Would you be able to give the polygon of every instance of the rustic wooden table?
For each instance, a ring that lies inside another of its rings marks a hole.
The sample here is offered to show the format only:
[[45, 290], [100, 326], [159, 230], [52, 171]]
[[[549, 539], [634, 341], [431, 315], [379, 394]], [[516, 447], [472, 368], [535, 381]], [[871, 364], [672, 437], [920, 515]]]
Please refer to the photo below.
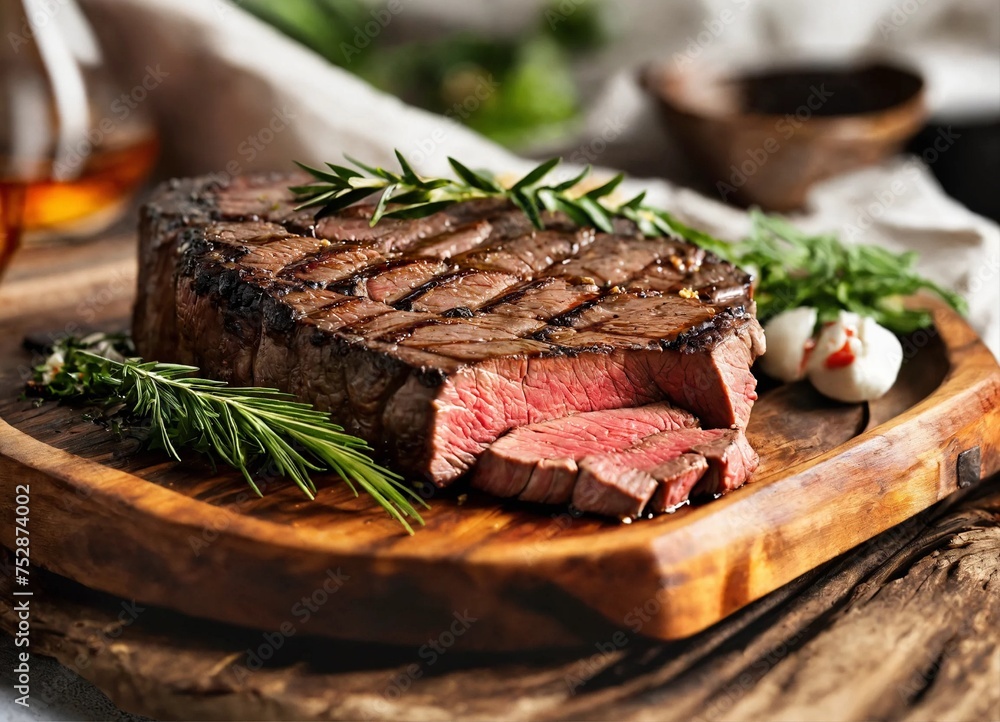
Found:
[[[1000, 479], [993, 478], [951, 498], [788, 585], [695, 637], [673, 643], [651, 642], [626, 630], [577, 651], [488, 655], [463, 652], [460, 638], [439, 639], [423, 648], [377, 646], [296, 636], [285, 637], [197, 620], [92, 591], [73, 582], [33, 569], [32, 653], [53, 657], [103, 690], [123, 709], [163, 719], [387, 719], [391, 720], [596, 719], [635, 720], [894, 720], [961, 721], [1000, 720]], [[11, 602], [9, 554], [5, 553], [0, 585], [0, 628], [10, 634], [18, 624]], [[54, 261], [59, 251], [41, 250], [23, 254], [10, 275], [25, 278]], [[130, 250], [119, 241], [96, 244], [91, 251], [113, 261]], [[57, 284], [38, 293], [59, 295]]]
[[[460, 640], [439, 654], [431, 649], [383, 647], [294, 636], [286, 639], [261, 668], [248, 651], [270, 645], [260, 631], [208, 623], [91, 591], [75, 583], [34, 570], [33, 653], [53, 657], [99, 687], [123, 709], [163, 719], [311, 719], [464, 720], [549, 719], [742, 721], [749, 720], [925, 720], [929, 722], [977, 722], [1000, 719], [1000, 480], [993, 479], [961, 498], [948, 500], [785, 587], [692, 639], [658, 644], [626, 633], [578, 651], [541, 654], [473, 655], [462, 653]], [[0, 595], [0, 627], [10, 634], [17, 622], [11, 606], [9, 576]]]

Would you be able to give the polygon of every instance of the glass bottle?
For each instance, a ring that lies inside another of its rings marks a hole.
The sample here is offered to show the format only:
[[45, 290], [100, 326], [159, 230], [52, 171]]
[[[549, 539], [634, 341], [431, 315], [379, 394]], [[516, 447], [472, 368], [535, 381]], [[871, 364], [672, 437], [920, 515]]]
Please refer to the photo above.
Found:
[[0, 5], [0, 273], [22, 235], [26, 243], [77, 238], [99, 232], [120, 217], [132, 195], [146, 179], [157, 157], [156, 133], [143, 106], [129, 101], [129, 94], [120, 88], [106, 69], [98, 39], [74, 0], [1, 0]]

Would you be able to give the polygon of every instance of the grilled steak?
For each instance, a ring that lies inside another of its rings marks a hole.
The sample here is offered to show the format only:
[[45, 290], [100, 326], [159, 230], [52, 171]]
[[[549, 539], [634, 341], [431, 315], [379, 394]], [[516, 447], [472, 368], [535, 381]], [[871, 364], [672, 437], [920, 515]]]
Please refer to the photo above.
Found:
[[579, 471], [577, 462], [590, 455], [626, 449], [645, 438], [662, 431], [697, 427], [697, 418], [664, 402], [640, 407], [581, 413], [517, 428], [493, 443], [478, 460], [473, 477], [473, 485], [494, 495], [506, 497], [516, 496], [523, 500], [548, 503], [567, 503], [572, 497]]
[[687, 499], [697, 485], [698, 490], [707, 493], [716, 493], [740, 486], [757, 467], [758, 457], [749, 445], [742, 430], [710, 429], [683, 429], [657, 433], [624, 450], [585, 456], [579, 463], [580, 474], [572, 496], [572, 504], [580, 510], [622, 517], [639, 515], [656, 493], [655, 511], [663, 511]]
[[687, 500], [692, 493], [716, 493], [740, 486], [756, 468], [758, 459], [741, 430], [698, 428], [695, 417], [664, 402], [640, 407], [582, 413], [516, 428], [492, 444], [477, 462], [472, 479], [473, 486], [495, 495], [545, 503], [572, 503], [579, 510], [620, 517], [637, 516], [645, 510], [663, 512]]
[[309, 211], [295, 212], [287, 186], [304, 179], [274, 174], [218, 182], [208, 179], [177, 181], [161, 188], [143, 212], [135, 342], [144, 357], [195, 364], [209, 375], [234, 383], [277, 387], [326, 409], [349, 431], [365, 438], [388, 463], [444, 486], [463, 474], [496, 439], [511, 429], [575, 413], [632, 407], [666, 400], [695, 414], [705, 427], [744, 427], [755, 396], [750, 364], [762, 350], [762, 334], [753, 313], [748, 275], [694, 246], [674, 239], [643, 239], [629, 222], [620, 221], [612, 235], [576, 226], [560, 214], [545, 214], [546, 231], [535, 231], [521, 212], [498, 200], [466, 202], [421, 220], [384, 219], [371, 228], [372, 205], [359, 205], [316, 222]]

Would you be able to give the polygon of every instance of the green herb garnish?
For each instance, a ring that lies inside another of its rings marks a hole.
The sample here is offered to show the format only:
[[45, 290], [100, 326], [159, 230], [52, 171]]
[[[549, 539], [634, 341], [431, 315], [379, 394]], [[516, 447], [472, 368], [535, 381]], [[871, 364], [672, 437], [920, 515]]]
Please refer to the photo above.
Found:
[[917, 274], [914, 268], [917, 258], [916, 252], [894, 253], [876, 245], [845, 245], [833, 234], [811, 236], [803, 233], [782, 218], [753, 211], [751, 235], [744, 240], [715, 251], [722, 257], [754, 274], [756, 281], [755, 298], [760, 318], [765, 320], [782, 311], [801, 306], [811, 306], [817, 308], [819, 323], [835, 320], [840, 309], [871, 317], [878, 323], [899, 335], [932, 325], [932, 317], [929, 311], [905, 307], [902, 299], [921, 290], [933, 291], [961, 313], [966, 313], [967, 304], [961, 296]]
[[408, 518], [424, 523], [410, 499], [427, 506], [395, 473], [375, 464], [366, 452], [370, 449], [363, 440], [347, 434], [330, 420], [329, 415], [274, 389], [230, 387], [224, 382], [194, 377], [199, 369], [186, 365], [145, 362], [133, 356], [134, 350], [126, 336], [94, 334], [82, 339], [69, 337], [56, 342], [46, 362], [36, 367], [29, 388], [49, 398], [83, 398], [128, 413], [131, 419], [149, 423], [148, 446], [165, 450], [170, 457], [180, 460], [178, 447], [190, 447], [239, 470], [257, 494], [261, 494], [249, 470], [268, 462], [279, 475], [292, 479], [310, 500], [317, 491], [310, 472], [332, 471], [339, 474], [357, 496], [359, 487], [370, 495], [412, 534]]
[[563, 182], [551, 184], [542, 182], [561, 160], [553, 159], [544, 162], [511, 185], [505, 187], [492, 173], [472, 170], [453, 158], [449, 162], [457, 175], [457, 179], [425, 178], [417, 175], [403, 156], [396, 151], [402, 171], [398, 173], [349, 159], [359, 170], [327, 163], [328, 170], [316, 169], [300, 163], [298, 165], [317, 179], [315, 183], [290, 188], [302, 200], [298, 208], [320, 207], [316, 217], [331, 215], [362, 199], [377, 193], [379, 198], [370, 223], [373, 227], [384, 217], [407, 218], [424, 217], [459, 202], [487, 198], [504, 198], [524, 212], [536, 228], [543, 228], [541, 211], [562, 211], [580, 225], [592, 226], [612, 233], [612, 219], [617, 216], [632, 219], [649, 236], [673, 234], [668, 214], [643, 205], [644, 193], [616, 206], [607, 200], [626, 176], [620, 174], [598, 187], [585, 192], [573, 193], [590, 173], [590, 166], [576, 176]]
[[614, 218], [631, 220], [646, 237], [668, 236], [690, 241], [755, 275], [755, 297], [762, 322], [783, 310], [801, 306], [816, 306], [821, 321], [833, 320], [841, 309], [868, 316], [898, 334], [908, 333], [933, 323], [929, 312], [904, 307], [903, 298], [924, 289], [934, 292], [962, 313], [966, 308], [964, 298], [915, 273], [916, 253], [896, 254], [877, 246], [843, 244], [833, 235], [806, 236], [781, 218], [753, 211], [751, 236], [731, 244], [684, 224], [667, 211], [646, 205], [644, 192], [622, 203], [614, 203], [611, 197], [625, 177], [620, 173], [598, 187], [587, 190], [581, 185], [592, 169], [588, 166], [574, 178], [558, 183], [544, 182], [561, 159], [546, 160], [510, 186], [501, 184], [493, 173], [472, 170], [455, 159], [448, 158], [457, 178], [428, 178], [417, 175], [403, 156], [397, 151], [400, 173], [348, 159], [357, 169], [331, 164], [324, 170], [297, 164], [316, 179], [314, 183], [290, 188], [300, 201], [298, 208], [318, 207], [317, 218], [330, 215], [372, 195], [380, 194], [370, 224], [374, 226], [384, 217], [423, 218], [458, 202], [486, 198], [504, 198], [524, 212], [536, 228], [543, 229], [542, 211], [561, 211], [578, 224], [612, 232]]

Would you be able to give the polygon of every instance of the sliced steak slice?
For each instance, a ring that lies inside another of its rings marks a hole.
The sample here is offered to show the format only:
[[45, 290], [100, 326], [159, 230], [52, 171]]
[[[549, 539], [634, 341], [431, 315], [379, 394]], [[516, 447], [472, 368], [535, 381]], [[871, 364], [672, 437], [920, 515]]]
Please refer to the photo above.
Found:
[[701, 454], [708, 460], [709, 468], [697, 488], [697, 493], [717, 494], [732, 490], [742, 485], [747, 478], [756, 470], [759, 464], [759, 458], [742, 430], [729, 430], [717, 438], [707, 440], [692, 447], [691, 451]]
[[[745, 424], [755, 395], [742, 383], [731, 396], [722, 374], [734, 365], [743, 365], [752, 385], [748, 362], [755, 355], [750, 347], [752, 335], [749, 329], [741, 329], [709, 353], [619, 348], [608, 342], [568, 354], [552, 346], [536, 355], [518, 354], [482, 358], [446, 376], [441, 387], [432, 389], [417, 381], [409, 382], [397, 392], [408, 411], [403, 424], [394, 422], [395, 396], [385, 412], [398, 444], [430, 445], [430, 476], [434, 479], [450, 478], [454, 467], [469, 468], [493, 441], [510, 429], [579, 412], [625, 408], [666, 400], [691, 410], [707, 424], [726, 427]], [[417, 422], [413, 403], [423, 410], [423, 418]], [[421, 428], [432, 429], [429, 437], [414, 433]]]
[[[580, 474], [572, 498], [573, 505], [582, 511], [622, 517], [634, 517], [641, 513], [660, 486], [666, 486], [657, 505], [662, 508], [676, 505], [687, 498], [696, 482], [698, 492], [714, 493], [735, 488], [743, 484], [757, 466], [758, 459], [741, 430], [711, 429], [684, 429], [651, 435], [625, 450], [587, 456], [579, 462]], [[696, 454], [704, 459], [705, 465], [691, 459], [676, 464], [679, 457]]]
[[[545, 231], [534, 230], [523, 214], [501, 200], [472, 201], [415, 221], [386, 218], [371, 227], [372, 205], [357, 205], [318, 221], [295, 207], [287, 187], [305, 180], [297, 176], [264, 175], [219, 182], [204, 178], [162, 186], [142, 213], [139, 285], [133, 332], [138, 348], [145, 357], [197, 364], [205, 374], [239, 384], [275, 386], [330, 410], [337, 422], [368, 440], [387, 463], [445, 486], [464, 473], [494, 441], [512, 428], [578, 413], [632, 407], [666, 401], [691, 411], [708, 427], [744, 426], [755, 396], [750, 364], [763, 348], [747, 275], [700, 249], [673, 239], [643, 239], [629, 222], [617, 218], [611, 235], [574, 227], [564, 215], [544, 213]], [[713, 290], [710, 298], [686, 297], [642, 281], [669, 266], [671, 281], [685, 288], [706, 282]], [[547, 490], [542, 479], [527, 491], [533, 499], [566, 495]]]
[[[582, 469], [573, 497], [573, 505], [577, 510], [623, 519], [631, 519], [639, 516], [656, 491], [658, 484], [658, 480], [646, 470], [625, 466], [613, 470], [613, 477], [599, 476], [595, 477], [591, 471]], [[604, 470], [599, 468], [598, 473]]]
[[518, 496], [522, 500], [546, 503], [565, 503], [570, 500], [578, 474], [577, 461], [590, 454], [626, 449], [643, 438], [665, 430], [697, 427], [697, 420], [689, 413], [663, 402], [641, 407], [582, 413], [520, 427], [500, 438], [483, 453], [476, 465], [472, 480], [474, 486], [495, 495], [505, 497]]
[[658, 486], [645, 510], [656, 513], [662, 513], [670, 511], [688, 500], [693, 489], [710, 467], [705, 457], [696, 453], [684, 453], [674, 459], [665, 462], [649, 472], [651, 476], [657, 480]]

